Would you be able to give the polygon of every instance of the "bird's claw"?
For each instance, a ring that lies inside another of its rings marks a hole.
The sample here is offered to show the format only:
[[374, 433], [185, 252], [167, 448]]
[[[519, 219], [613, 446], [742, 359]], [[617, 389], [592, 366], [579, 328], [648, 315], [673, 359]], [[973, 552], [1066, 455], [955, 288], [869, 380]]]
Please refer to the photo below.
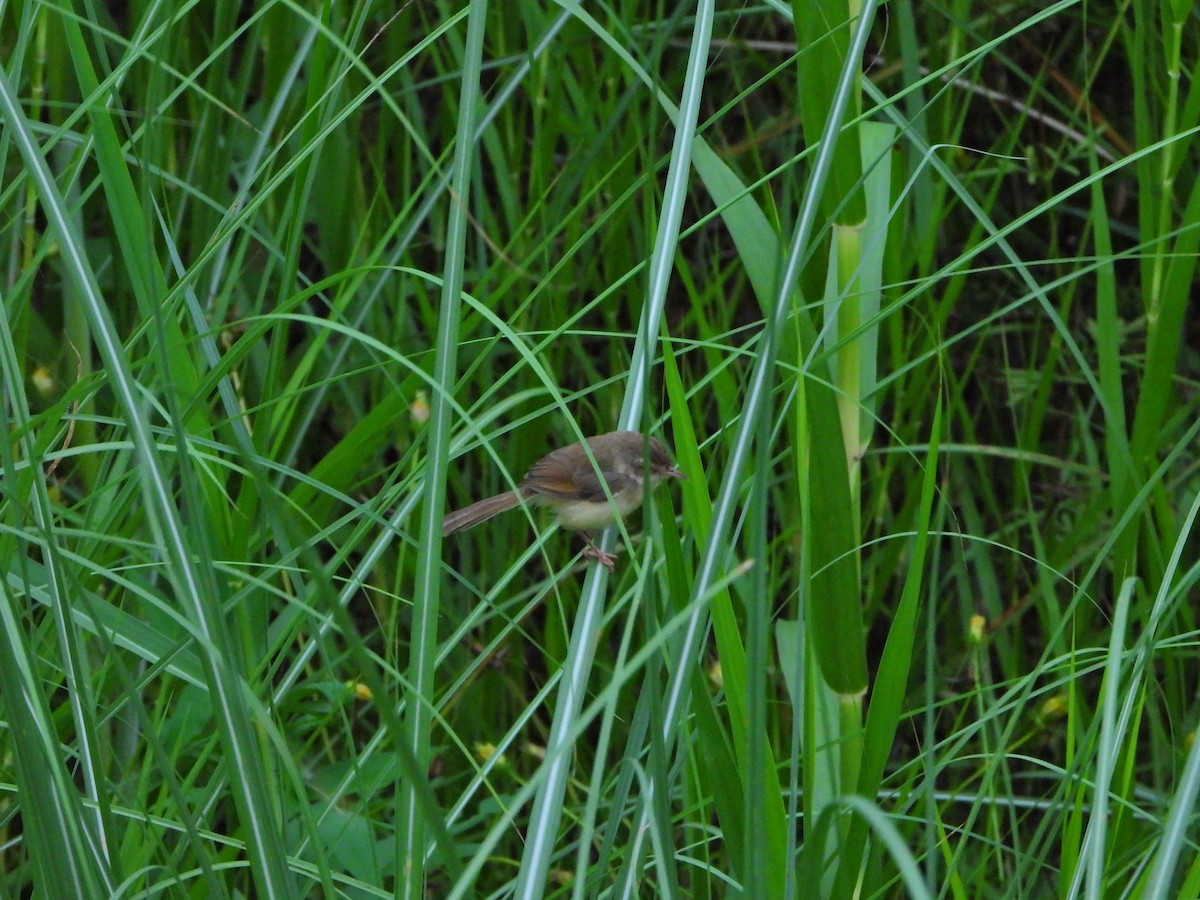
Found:
[[587, 544], [587, 548], [583, 552], [583, 557], [595, 560], [610, 570], [610, 572], [615, 571], [616, 555], [605, 551], [600, 548], [589, 538], [585, 536], [584, 539]]

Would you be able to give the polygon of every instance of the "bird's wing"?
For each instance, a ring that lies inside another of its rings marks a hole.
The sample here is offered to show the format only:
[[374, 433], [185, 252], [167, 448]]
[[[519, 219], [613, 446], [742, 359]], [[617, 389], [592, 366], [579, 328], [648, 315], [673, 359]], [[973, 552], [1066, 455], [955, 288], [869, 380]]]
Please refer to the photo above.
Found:
[[[567, 447], [550, 453], [531, 468], [522, 481], [521, 488], [551, 498], [565, 500], [605, 501], [606, 495], [602, 482], [590, 460], [585, 457], [580, 461], [574, 460], [573, 447]], [[607, 478], [609, 491], [615, 494], [638, 481], [626, 474], [616, 473]]]

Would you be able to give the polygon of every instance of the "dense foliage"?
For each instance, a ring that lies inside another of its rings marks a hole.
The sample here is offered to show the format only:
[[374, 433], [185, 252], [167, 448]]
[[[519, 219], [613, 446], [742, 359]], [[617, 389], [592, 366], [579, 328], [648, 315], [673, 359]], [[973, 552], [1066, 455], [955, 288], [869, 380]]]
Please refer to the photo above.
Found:
[[[1200, 20], [1189, 2], [840, 5], [829, 0], [720, 7], [641, 3], [328, 5], [188, 3], [55, 6], [16, 1], [0, 7], [0, 411], [0, 892], [5, 896], [733, 896], [1197, 896], [1197, 512], [1200, 508], [1200, 325], [1195, 302], [1200, 220]], [[509, 488], [551, 447], [619, 427], [662, 435], [687, 474], [607, 539], [621, 554], [610, 576], [533, 509], [442, 539], [443, 511]]]

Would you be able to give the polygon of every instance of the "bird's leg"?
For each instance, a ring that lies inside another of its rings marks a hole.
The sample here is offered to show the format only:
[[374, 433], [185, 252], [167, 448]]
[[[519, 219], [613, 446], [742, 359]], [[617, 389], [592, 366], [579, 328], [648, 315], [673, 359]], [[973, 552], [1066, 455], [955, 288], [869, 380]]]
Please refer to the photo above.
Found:
[[588, 547], [583, 554], [586, 558], [596, 559], [595, 560], [606, 567], [611, 571], [615, 571], [616, 556], [605, 551], [598, 547], [587, 533], [580, 532], [581, 535]]

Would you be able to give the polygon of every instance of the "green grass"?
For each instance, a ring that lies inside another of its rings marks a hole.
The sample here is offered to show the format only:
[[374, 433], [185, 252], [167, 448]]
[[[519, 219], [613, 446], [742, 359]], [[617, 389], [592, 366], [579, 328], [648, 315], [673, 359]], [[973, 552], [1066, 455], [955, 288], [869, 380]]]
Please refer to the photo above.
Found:
[[[740, 6], [486, 4], [400, 6], [0, 6], [0, 387], [0, 629], [0, 897], [203, 896], [1171, 897], [1200, 895], [1196, 517], [1200, 509], [1200, 360], [1195, 302], [1200, 231], [1200, 23], [1190, 3], [945, 5], [866, 5], [862, 29], [834, 2]], [[619, 426], [664, 436], [687, 475], [605, 539], [621, 556], [612, 575], [581, 558], [579, 540], [520, 510], [443, 540], [444, 511], [509, 488], [552, 447]]]

